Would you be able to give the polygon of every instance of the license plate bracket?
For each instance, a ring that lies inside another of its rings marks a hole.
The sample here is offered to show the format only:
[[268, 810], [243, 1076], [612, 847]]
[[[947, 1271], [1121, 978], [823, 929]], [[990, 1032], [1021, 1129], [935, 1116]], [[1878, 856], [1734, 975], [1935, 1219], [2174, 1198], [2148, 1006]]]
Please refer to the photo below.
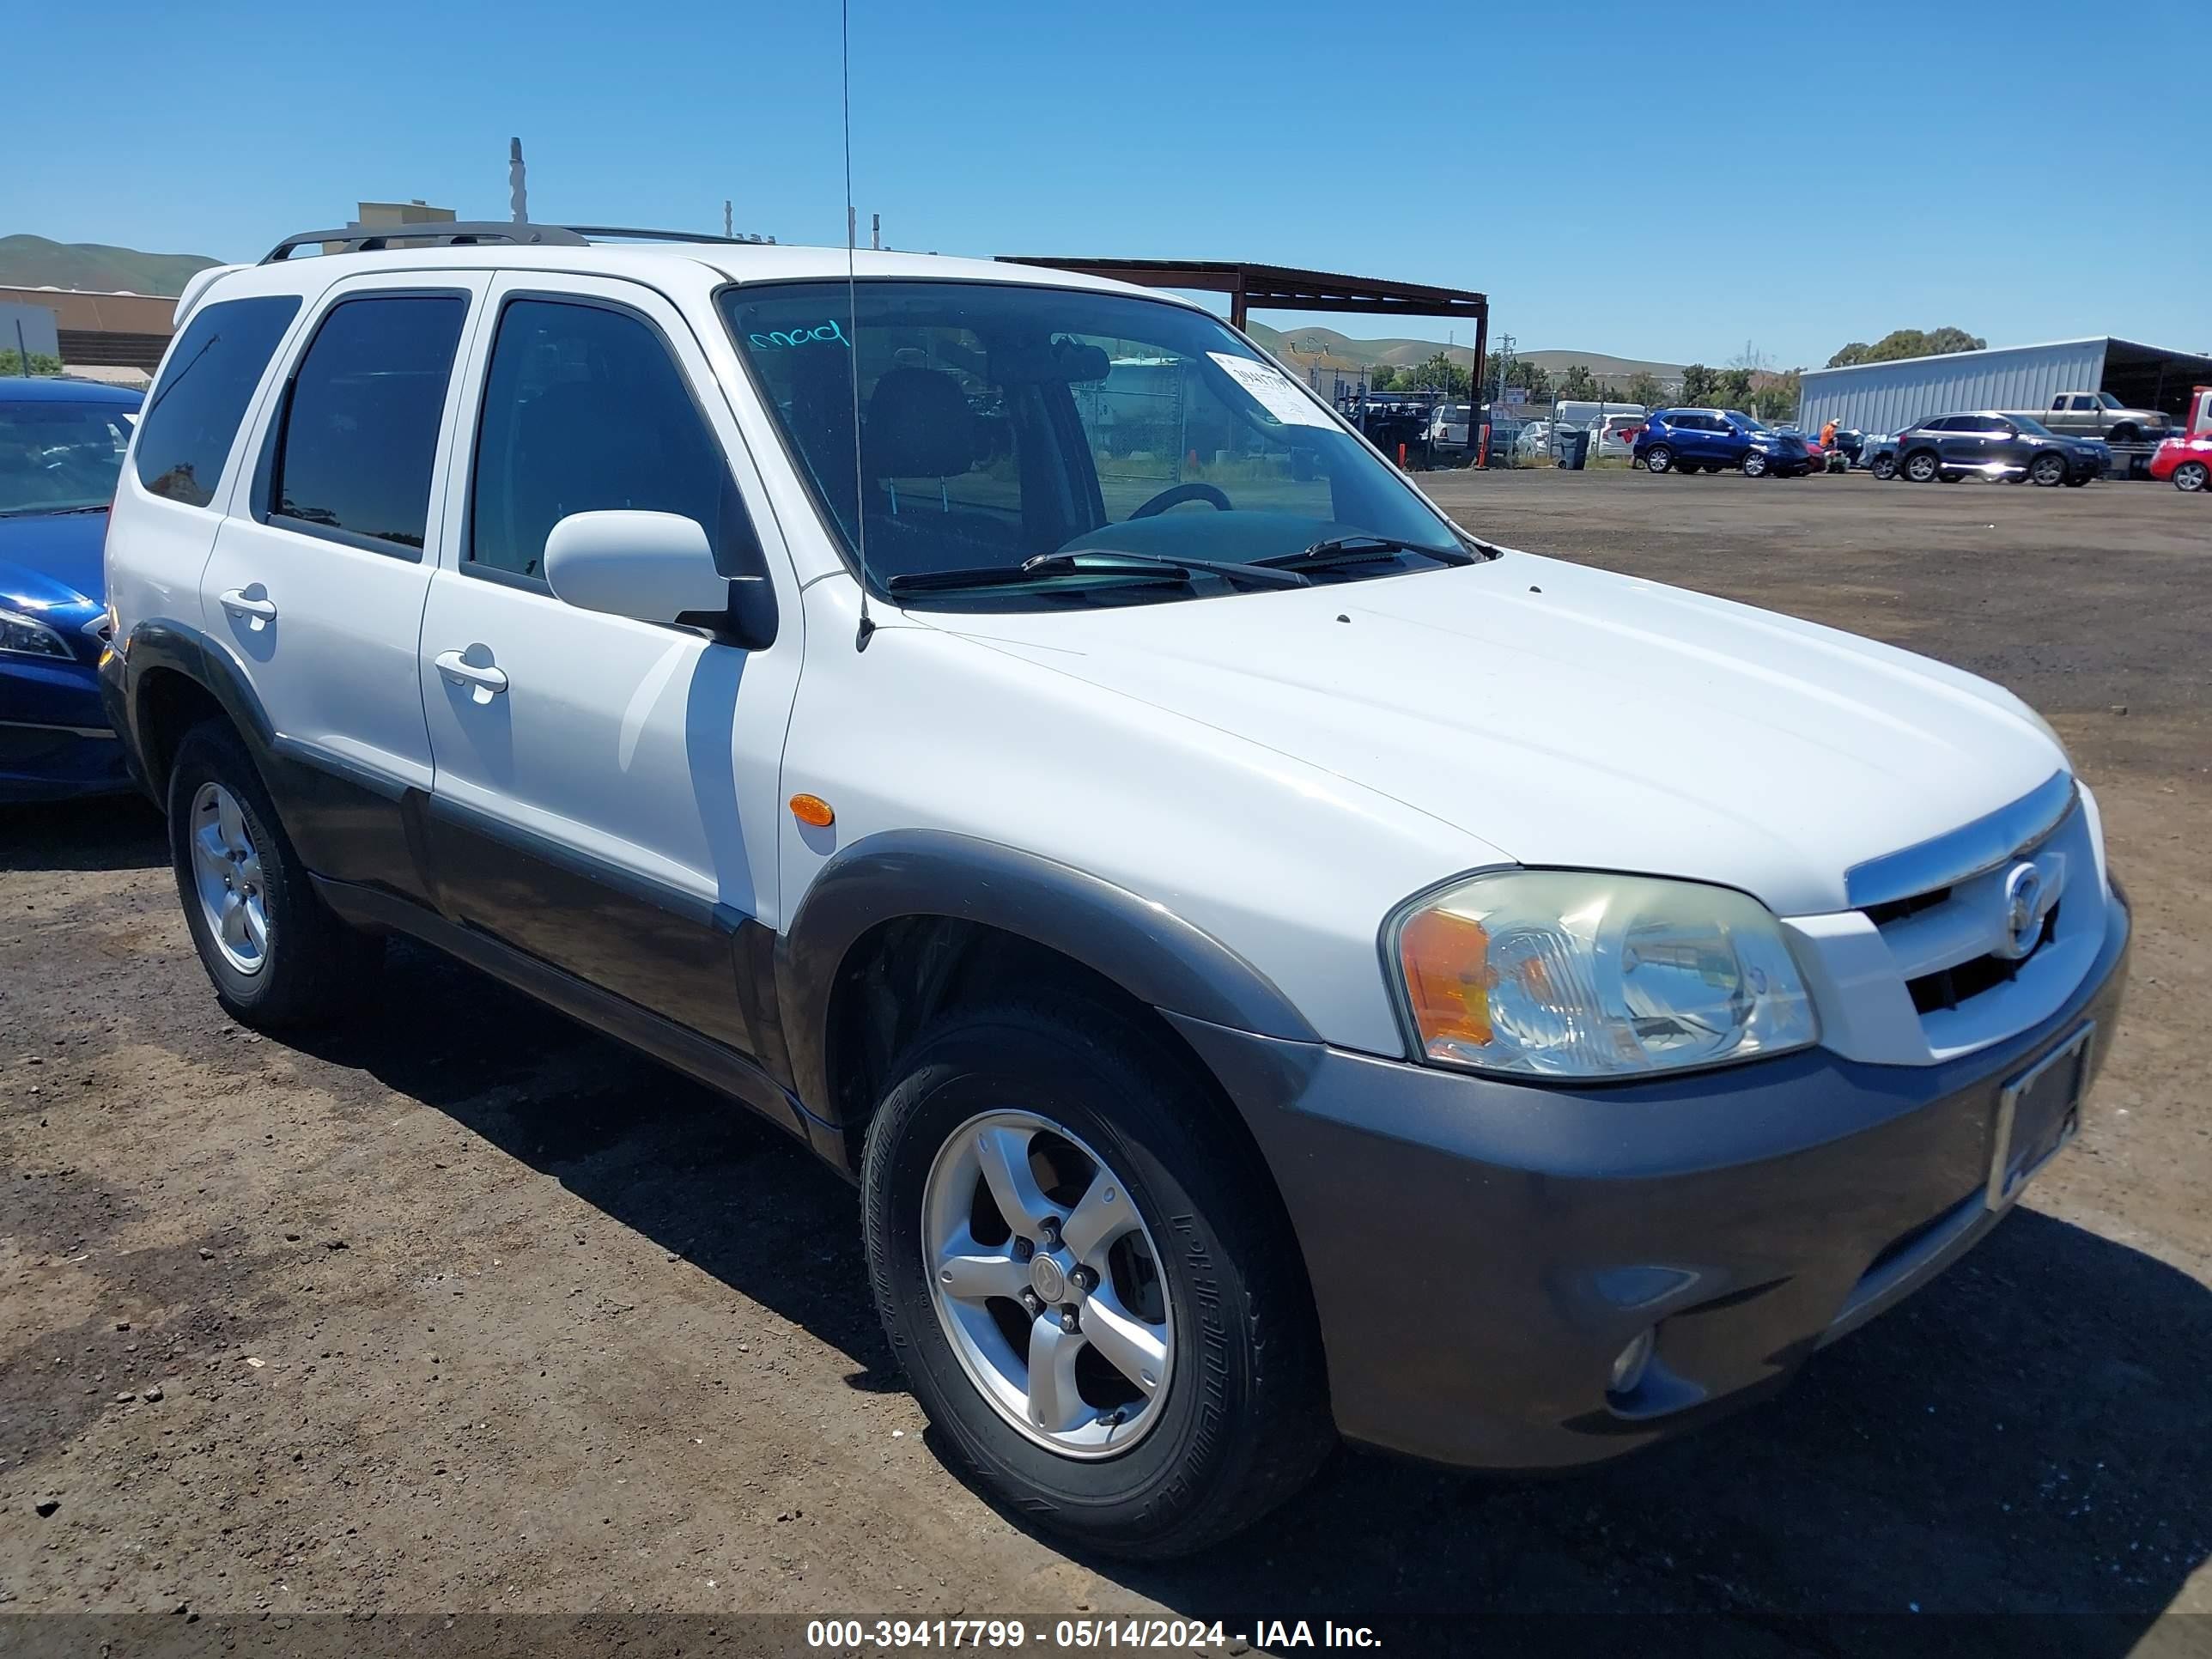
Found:
[[1985, 1198], [1987, 1208], [1997, 1211], [2013, 1203], [2029, 1180], [2078, 1133], [2081, 1102], [2095, 1024], [2087, 1021], [2062, 1043], [2003, 1085], [1999, 1097]]

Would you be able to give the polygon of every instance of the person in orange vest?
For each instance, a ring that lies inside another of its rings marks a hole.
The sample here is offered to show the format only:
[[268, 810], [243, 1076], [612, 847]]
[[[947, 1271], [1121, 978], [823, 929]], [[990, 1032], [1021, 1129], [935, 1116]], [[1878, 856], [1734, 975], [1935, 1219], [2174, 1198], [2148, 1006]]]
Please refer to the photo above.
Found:
[[1824, 423], [1820, 434], [1820, 441], [1824, 452], [1832, 450], [1838, 422], [1832, 416]]

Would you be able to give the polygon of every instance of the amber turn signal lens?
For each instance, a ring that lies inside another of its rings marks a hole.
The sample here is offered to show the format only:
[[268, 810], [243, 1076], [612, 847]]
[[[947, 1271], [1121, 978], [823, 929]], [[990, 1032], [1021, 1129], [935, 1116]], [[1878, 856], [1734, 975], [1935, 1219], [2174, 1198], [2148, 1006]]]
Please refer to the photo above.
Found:
[[793, 795], [788, 803], [792, 813], [802, 823], [816, 827], [827, 827], [834, 823], [834, 812], [828, 802], [809, 793]]
[[1425, 1047], [1443, 1038], [1477, 1046], [1488, 1045], [1493, 1038], [1489, 1011], [1488, 935], [1480, 922], [1442, 910], [1429, 908], [1409, 919], [1401, 932], [1399, 949], [1413, 1018]]

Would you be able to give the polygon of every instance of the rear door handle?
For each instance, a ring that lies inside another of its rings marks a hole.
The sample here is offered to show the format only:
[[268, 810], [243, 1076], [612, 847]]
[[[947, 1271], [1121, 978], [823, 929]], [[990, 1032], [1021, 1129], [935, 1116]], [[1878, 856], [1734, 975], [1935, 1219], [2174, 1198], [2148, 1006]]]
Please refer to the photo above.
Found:
[[508, 687], [508, 678], [503, 671], [492, 665], [477, 665], [468, 661], [460, 651], [450, 650], [438, 654], [434, 660], [440, 672], [455, 684], [467, 684], [491, 696], [503, 693]]
[[265, 597], [265, 591], [257, 583], [254, 586], [261, 596], [256, 597], [243, 589], [227, 590], [220, 594], [219, 601], [224, 610], [232, 615], [265, 623], [275, 620], [278, 613], [276, 605]]

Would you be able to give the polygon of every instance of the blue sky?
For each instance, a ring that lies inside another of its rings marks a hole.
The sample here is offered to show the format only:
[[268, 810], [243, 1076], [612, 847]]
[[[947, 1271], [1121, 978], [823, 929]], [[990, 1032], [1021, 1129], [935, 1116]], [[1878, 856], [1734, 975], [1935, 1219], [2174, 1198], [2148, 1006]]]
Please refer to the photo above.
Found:
[[[1306, 3], [921, 4], [854, 0], [854, 191], [862, 227], [878, 210], [893, 246], [942, 251], [1243, 258], [1479, 288], [1522, 346], [1723, 363], [1752, 346], [1778, 366], [1820, 363], [1845, 340], [1954, 324], [2002, 344], [2108, 332], [2186, 349], [2212, 349], [2212, 210], [2205, 205], [2207, 113], [2201, 83], [2148, 67], [2201, 55], [2204, 0], [2108, 9], [2034, 0], [1949, 10], [1915, 3], [1611, 4], [1601, 0], [1401, 8]], [[837, 11], [834, 4], [630, 3], [148, 4], [31, 7], [6, 30], [11, 159], [0, 185], [0, 230], [247, 259], [287, 232], [343, 222], [357, 199], [423, 198], [471, 216], [506, 217], [506, 140], [525, 138], [533, 217], [715, 228], [729, 197], [739, 226], [798, 241], [842, 241]], [[1334, 318], [1355, 336], [1390, 331], [1377, 320]]]

